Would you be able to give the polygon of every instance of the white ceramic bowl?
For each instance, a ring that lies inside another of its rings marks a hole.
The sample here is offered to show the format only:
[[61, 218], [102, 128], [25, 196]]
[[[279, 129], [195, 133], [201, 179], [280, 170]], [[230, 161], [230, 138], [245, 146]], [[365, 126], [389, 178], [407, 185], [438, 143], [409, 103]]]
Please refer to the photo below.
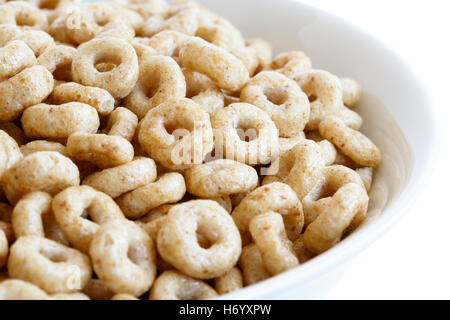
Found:
[[[370, 35], [350, 23], [323, 11], [292, 0], [196, 0], [207, 7], [227, 18], [241, 30], [245, 37], [262, 37], [271, 42], [276, 52], [302, 50], [312, 59], [314, 68], [327, 70], [339, 76], [354, 78], [361, 83], [363, 91], [362, 98], [356, 110], [363, 116], [364, 124], [362, 129], [381, 149], [383, 157], [372, 187], [368, 218], [364, 225], [333, 248], [299, 267], [233, 293], [221, 297], [221, 299], [306, 299], [323, 298], [326, 292], [356, 255], [377, 239], [405, 213], [420, 194], [430, 173], [438, 152], [438, 131], [434, 106], [419, 79], [404, 61], [390, 49]], [[84, 0], [88, 2], [96, 2], [100, 0]]]
[[200, 0], [199, 2], [227, 18], [239, 28], [246, 37], [260, 36], [270, 41], [277, 52], [292, 50], [303, 50], [311, 58], [315, 68], [329, 71], [339, 76], [351, 77], [361, 82], [363, 94], [357, 110], [364, 118], [363, 130], [381, 149], [383, 156], [382, 164], [378, 170], [371, 194], [369, 218], [364, 225], [332, 249], [312, 260], [290, 271], [223, 297], [223, 299], [305, 299], [320, 298], [339, 276], [339, 272], [361, 251], [378, 238], [404, 214], [419, 195], [429, 174], [438, 149], [437, 124], [432, 103], [418, 78], [400, 57], [373, 37], [348, 22], [319, 10], [292, 0]]

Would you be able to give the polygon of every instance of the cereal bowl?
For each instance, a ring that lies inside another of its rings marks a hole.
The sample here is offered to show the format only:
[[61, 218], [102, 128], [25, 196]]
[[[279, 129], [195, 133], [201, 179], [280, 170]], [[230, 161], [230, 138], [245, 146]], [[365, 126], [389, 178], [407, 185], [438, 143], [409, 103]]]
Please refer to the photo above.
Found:
[[433, 164], [438, 148], [438, 134], [434, 106], [419, 79], [404, 61], [391, 50], [372, 36], [348, 22], [320, 10], [292, 0], [251, 0], [239, 1], [201, 0], [202, 4], [226, 17], [242, 31], [245, 37], [262, 36], [274, 45], [276, 52], [300, 49], [310, 56], [315, 68], [327, 70], [342, 77], [350, 77], [359, 80], [364, 94], [356, 109], [364, 119], [363, 131], [381, 148], [383, 161], [377, 171], [371, 192], [368, 218], [362, 226], [333, 248], [296, 268], [269, 279], [221, 297], [223, 299], [302, 299], [323, 298], [326, 292], [356, 255], [379, 237], [405, 214], [424, 186]]
[[[324, 297], [324, 293], [349, 262], [399, 218], [418, 195], [437, 152], [437, 136], [432, 105], [415, 76], [401, 60], [373, 38], [332, 16], [287, 0], [280, 2], [269, 1], [223, 2], [209, 1], [203, 4], [227, 18], [242, 30], [248, 41], [228, 21], [183, 0], [170, 7], [163, 1], [158, 4], [81, 4], [48, 11], [17, 0], [0, 6], [1, 34], [6, 36], [0, 55], [14, 56], [1, 76], [0, 96], [6, 96], [0, 120], [12, 122], [0, 132], [3, 154], [1, 185], [8, 202], [0, 220], [0, 267], [6, 266], [10, 279], [0, 282], [0, 298], [80, 298], [105, 299], [114, 298], [187, 299], [208, 299], [259, 282], [220, 298], [230, 299], [307, 298]], [[273, 43], [276, 50], [304, 50], [284, 53], [273, 59], [270, 45], [253, 37], [261, 35]], [[37, 89], [29, 98], [18, 82]], [[43, 38], [36, 43], [46, 46], [44, 51], [36, 46], [35, 33]], [[359, 82], [363, 89], [361, 102]]]

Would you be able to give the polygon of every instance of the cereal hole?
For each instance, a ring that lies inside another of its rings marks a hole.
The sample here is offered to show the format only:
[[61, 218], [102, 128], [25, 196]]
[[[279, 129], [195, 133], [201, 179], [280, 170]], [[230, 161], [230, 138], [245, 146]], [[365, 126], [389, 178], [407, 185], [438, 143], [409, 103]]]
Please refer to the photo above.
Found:
[[94, 64], [94, 65], [98, 72], [107, 72], [111, 71], [121, 64], [121, 60], [118, 56], [110, 54], [104, 54], [96, 58]]
[[286, 92], [274, 89], [275, 88], [266, 88], [264, 91], [264, 95], [266, 96], [269, 101], [276, 105], [281, 105], [285, 103], [287, 101], [288, 97]]
[[254, 128], [252, 124], [247, 121], [239, 121], [239, 122], [236, 129], [239, 136], [240, 140], [246, 142], [250, 142], [258, 138], [258, 130]]
[[55, 263], [60, 263], [65, 262], [67, 261], [67, 257], [64, 253], [60, 252], [55, 252], [41, 248], [39, 251], [39, 253], [51, 261]]
[[38, 6], [40, 9], [55, 10], [58, 6], [60, 1], [58, 0], [41, 0], [40, 2], [39, 0]]

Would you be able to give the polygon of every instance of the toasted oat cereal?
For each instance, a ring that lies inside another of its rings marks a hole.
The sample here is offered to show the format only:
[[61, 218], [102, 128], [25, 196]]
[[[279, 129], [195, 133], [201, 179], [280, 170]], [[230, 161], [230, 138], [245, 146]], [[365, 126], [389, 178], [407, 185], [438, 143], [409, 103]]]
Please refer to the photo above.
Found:
[[315, 259], [365, 222], [370, 200], [368, 193], [376, 181], [376, 170], [381, 161], [381, 151], [367, 136], [360, 132], [363, 122], [355, 107], [364, 100], [362, 88], [357, 80], [313, 68], [311, 59], [301, 48], [275, 54], [270, 42], [262, 38], [247, 38], [229, 20], [190, 0], [116, 0], [112, 2], [81, 3], [77, 0], [0, 1], [0, 300], [139, 300], [147, 296], [151, 300], [212, 299], [247, 287]]

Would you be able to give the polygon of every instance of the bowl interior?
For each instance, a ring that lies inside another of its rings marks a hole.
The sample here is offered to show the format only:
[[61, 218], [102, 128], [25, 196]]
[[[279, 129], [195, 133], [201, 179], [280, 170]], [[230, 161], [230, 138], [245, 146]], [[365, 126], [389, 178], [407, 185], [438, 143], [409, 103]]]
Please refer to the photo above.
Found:
[[380, 42], [357, 27], [332, 15], [292, 0], [199, 0], [203, 5], [227, 18], [242, 31], [245, 37], [261, 37], [271, 42], [276, 52], [302, 50], [312, 59], [314, 68], [327, 70], [341, 77], [350, 77], [360, 81], [363, 91], [362, 98], [356, 109], [364, 119], [363, 131], [381, 148], [383, 159], [377, 171], [372, 190], [368, 218], [364, 225], [334, 248], [298, 268], [226, 296], [231, 299], [252, 298], [264, 296], [276, 298], [268, 293], [295, 281], [307, 281], [361, 249], [375, 239], [403, 213], [407, 210], [407, 204], [418, 195], [420, 186], [435, 154], [437, 137], [432, 106], [420, 82], [406, 64], [392, 51]]

